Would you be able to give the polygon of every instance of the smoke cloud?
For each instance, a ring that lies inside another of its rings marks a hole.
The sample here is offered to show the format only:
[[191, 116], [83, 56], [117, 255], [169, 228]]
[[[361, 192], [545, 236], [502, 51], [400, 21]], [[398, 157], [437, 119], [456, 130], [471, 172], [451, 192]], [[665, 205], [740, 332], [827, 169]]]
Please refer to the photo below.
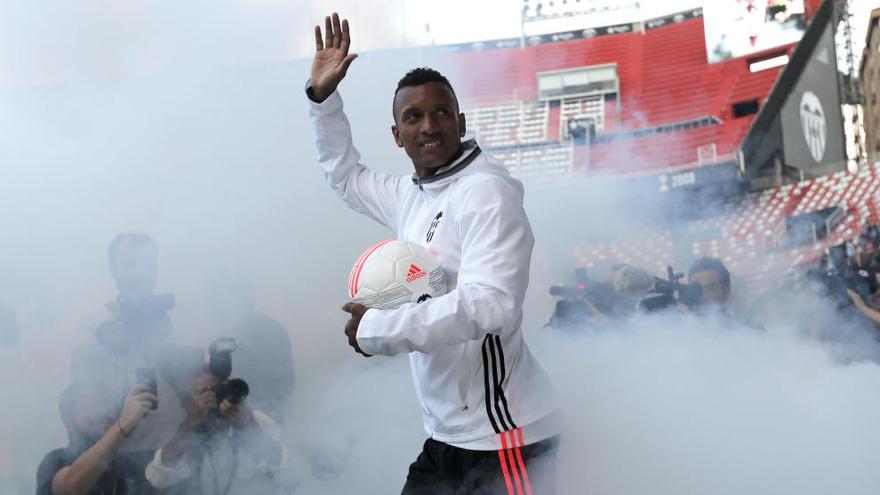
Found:
[[[32, 494], [36, 465], [47, 451], [66, 444], [56, 405], [59, 393], [69, 381], [70, 350], [90, 338], [115, 292], [106, 264], [106, 247], [117, 231], [148, 231], [160, 244], [159, 292], [176, 293], [173, 342], [205, 345], [209, 340], [214, 301], [206, 299], [205, 282], [221, 267], [234, 266], [249, 273], [257, 309], [287, 326], [298, 376], [285, 437], [296, 461], [292, 475], [302, 493], [392, 493], [398, 491], [425, 438], [405, 357], [366, 360], [350, 352], [342, 332], [345, 283], [352, 262], [364, 247], [391, 235], [343, 207], [323, 183], [316, 165], [303, 88], [309, 61], [282, 61], [295, 45], [309, 42], [315, 11], [300, 4], [280, 10], [277, 3], [208, 5], [206, 1], [151, 9], [126, 2], [112, 8], [94, 3], [56, 3], [41, 9], [5, 1], [0, 24], [0, 164], [0, 301], [16, 315], [18, 345], [0, 348], [0, 372], [10, 405], [0, 411], [0, 488]], [[573, 262], [571, 243], [622, 236], [655, 223], [663, 210], [642, 202], [638, 212], [627, 206], [637, 194], [611, 185], [589, 190], [589, 202], [578, 185], [527, 185], [527, 207], [538, 238], [524, 329], [539, 358], [555, 376], [563, 401], [565, 421], [559, 467], [563, 493], [641, 494], [646, 493], [868, 493], [880, 480], [871, 465], [880, 444], [880, 405], [871, 393], [880, 383], [874, 340], [826, 315], [833, 344], [805, 332], [797, 315], [816, 304], [812, 296], [791, 296], [763, 332], [709, 320], [669, 317], [636, 318], [605, 332], [565, 338], [542, 328], [553, 308], [546, 288], [566, 278]], [[451, 74], [453, 84], [466, 76], [424, 50], [361, 54], [341, 88], [364, 162], [379, 170], [407, 175], [412, 167], [390, 138], [391, 97], [396, 80], [412, 66], [431, 65]]]

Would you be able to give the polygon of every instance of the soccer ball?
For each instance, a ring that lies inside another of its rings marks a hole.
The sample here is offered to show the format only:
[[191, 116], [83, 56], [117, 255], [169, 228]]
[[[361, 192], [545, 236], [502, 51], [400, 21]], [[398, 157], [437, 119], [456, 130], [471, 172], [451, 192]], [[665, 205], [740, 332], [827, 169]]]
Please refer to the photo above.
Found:
[[447, 287], [445, 274], [437, 261], [425, 248], [410, 242], [395, 240], [386, 240], [367, 249], [359, 258], [352, 269], [349, 280], [349, 294], [353, 301], [374, 309], [393, 309], [410, 302], [418, 303], [447, 293]]

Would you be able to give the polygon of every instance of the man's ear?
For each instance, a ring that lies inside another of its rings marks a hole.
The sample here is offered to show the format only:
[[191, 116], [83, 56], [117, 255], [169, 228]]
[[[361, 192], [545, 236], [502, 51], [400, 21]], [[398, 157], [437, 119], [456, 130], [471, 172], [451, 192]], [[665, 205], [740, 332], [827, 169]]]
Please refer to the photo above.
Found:
[[395, 124], [391, 126], [391, 130], [395, 141], [398, 147], [403, 148], [404, 146], [400, 138], [400, 133], [397, 125]]
[[466, 121], [465, 114], [460, 112], [458, 116], [460, 137], [464, 137], [466, 133]]

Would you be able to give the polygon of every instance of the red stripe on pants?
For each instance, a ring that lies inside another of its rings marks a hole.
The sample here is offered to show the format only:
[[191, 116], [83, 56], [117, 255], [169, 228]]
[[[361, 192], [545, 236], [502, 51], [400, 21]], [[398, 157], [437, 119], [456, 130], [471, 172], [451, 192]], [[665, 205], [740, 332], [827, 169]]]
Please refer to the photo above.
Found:
[[518, 443], [513, 443], [516, 445], [515, 452], [522, 476], [526, 492], [526, 495], [532, 495], [532, 493], [525, 464], [522, 457], [520, 446], [524, 446], [524, 441], [522, 433], [522, 428], [520, 428], [511, 433], [515, 440], [518, 439]]
[[512, 450], [511, 450], [514, 446], [512, 436], [511, 439], [510, 446], [508, 446], [507, 431], [501, 434], [502, 449], [509, 463], [511, 472], [512, 472], [516, 488], [516, 495], [524, 495], [518, 467], [517, 467]]

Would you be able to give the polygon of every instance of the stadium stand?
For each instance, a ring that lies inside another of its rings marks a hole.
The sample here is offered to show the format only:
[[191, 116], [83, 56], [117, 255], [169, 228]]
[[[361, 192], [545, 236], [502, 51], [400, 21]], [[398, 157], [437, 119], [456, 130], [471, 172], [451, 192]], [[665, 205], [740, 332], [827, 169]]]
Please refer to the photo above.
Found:
[[[454, 53], [445, 55], [469, 74], [461, 90], [471, 125], [484, 147], [496, 151], [541, 143], [562, 148], [559, 152], [524, 153], [500, 153], [506, 157], [516, 157], [516, 162], [505, 162], [525, 178], [557, 178], [581, 169], [580, 163], [561, 168], [555, 160], [568, 152], [568, 119], [588, 117], [596, 124], [597, 141], [590, 146], [588, 173], [595, 175], [615, 175], [647, 172], [699, 165], [698, 148], [712, 145], [718, 160], [731, 159], [755, 115], [734, 115], [733, 104], [756, 100], [759, 106], [770, 92], [781, 70], [777, 67], [754, 73], [750, 71], [750, 61], [781, 53], [790, 53], [794, 45], [774, 49], [768, 53], [711, 64], [707, 60], [702, 16], [691, 18], [637, 31], [526, 47]], [[570, 100], [538, 101], [537, 74], [545, 72], [614, 63], [620, 83], [620, 95], [590, 96]], [[691, 123], [710, 119], [714, 124], [694, 128]], [[677, 124], [675, 131], [654, 132], [650, 130]], [[546, 170], [540, 166], [544, 163], [552, 164]]]
[[[716, 232], [716, 238], [694, 242], [690, 246], [694, 257], [709, 256], [721, 259], [741, 280], [746, 281], [751, 295], [756, 297], [808, 264], [816, 261], [829, 247], [856, 238], [866, 226], [880, 222], [880, 162], [876, 162], [857, 174], [842, 172], [747, 195], [728, 205], [726, 213], [710, 219], [693, 222], [690, 226], [691, 233]], [[674, 260], [672, 233], [668, 229], [642, 230], [633, 238], [605, 244], [583, 244], [575, 247], [573, 255], [578, 266], [590, 267], [598, 263], [611, 261], [638, 265], [660, 275]], [[787, 249], [782, 243], [785, 229], [785, 218], [802, 213], [812, 212], [831, 206], [841, 206], [846, 212], [846, 218], [822, 240]]]
[[[708, 64], [702, 11], [695, 10], [630, 25], [549, 36], [536, 41], [498, 43], [494, 49], [463, 49], [446, 55], [469, 75], [459, 89], [472, 126], [481, 142], [507, 165], [515, 175], [525, 179], [565, 178], [586, 170], [587, 175], [622, 179], [731, 161], [785, 68], [778, 66], [752, 72], [754, 62], [794, 53], [794, 43], [744, 57]], [[685, 233], [662, 227], [642, 229], [632, 237], [602, 244], [581, 243], [572, 249], [576, 265], [588, 267], [606, 262], [620, 262], [638, 265], [660, 275], [683, 250], [694, 256], [718, 257], [757, 295], [821, 257], [828, 247], [857, 237], [865, 225], [879, 222], [880, 161], [855, 174], [844, 172], [735, 197], [714, 217], [690, 222]], [[613, 66], [620, 90], [607, 94], [540, 100], [538, 82], [539, 74], [597, 66]], [[840, 205], [845, 218], [823, 239], [794, 247], [786, 242], [786, 218]], [[584, 147], [570, 140], [568, 127], [570, 120], [587, 120], [595, 126], [595, 133]], [[822, 0], [807, 0], [807, 14], [817, 10]]]
[[487, 148], [500, 148], [527, 144], [547, 142], [549, 106], [546, 102], [517, 102], [519, 103], [465, 109], [470, 129], [475, 132], [480, 143]]
[[493, 154], [510, 168], [512, 174], [522, 177], [536, 177], [541, 175], [555, 177], [569, 176], [572, 171], [572, 152], [571, 145], [566, 146], [545, 146], [525, 148], [519, 148], [503, 151], [498, 151]]

